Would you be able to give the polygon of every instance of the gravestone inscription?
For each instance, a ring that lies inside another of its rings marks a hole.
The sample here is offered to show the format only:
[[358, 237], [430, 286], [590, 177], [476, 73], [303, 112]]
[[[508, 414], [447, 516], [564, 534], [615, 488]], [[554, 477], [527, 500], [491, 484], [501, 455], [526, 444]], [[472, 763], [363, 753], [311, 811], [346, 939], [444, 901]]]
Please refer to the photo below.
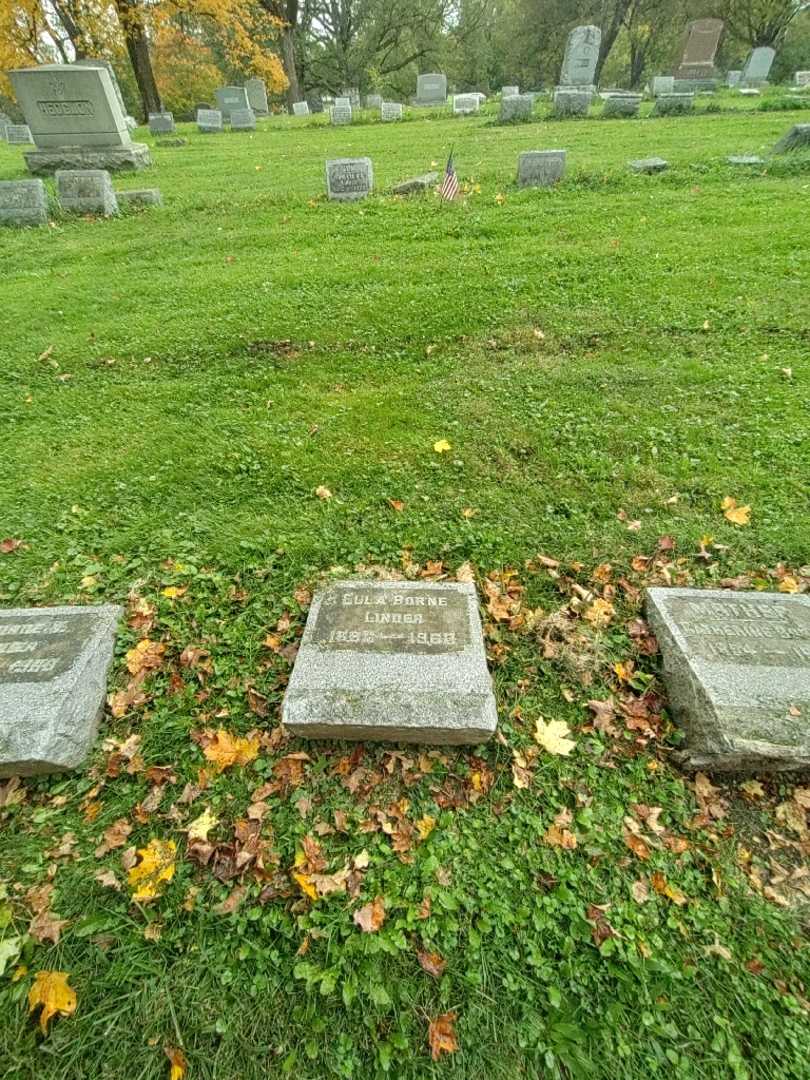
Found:
[[70, 212], [100, 214], [104, 216], [110, 216], [118, 213], [118, 205], [110, 174], [103, 170], [58, 170], [55, 175], [58, 198], [63, 211]]
[[594, 82], [602, 35], [599, 27], [592, 25], [576, 27], [568, 36], [560, 77], [560, 86], [591, 86]]
[[403, 107], [401, 103], [387, 102], [384, 101], [381, 106], [381, 120], [384, 122], [398, 121], [403, 119]]
[[342, 581], [315, 596], [283, 706], [283, 721], [287, 729], [298, 736], [449, 744], [481, 743], [494, 733], [498, 717], [486, 662], [475, 588], [469, 584], [446, 583]]
[[34, 142], [31, 131], [28, 125], [24, 124], [8, 124], [6, 127], [6, 141], [11, 145], [30, 145]]
[[447, 98], [447, 77], [440, 73], [425, 73], [417, 76], [417, 84], [415, 105], [422, 106], [445, 105]]
[[363, 198], [369, 194], [373, 187], [373, 167], [370, 157], [348, 158], [326, 160], [326, 178], [328, 199], [338, 201], [354, 201]]
[[37, 774], [76, 768], [85, 758], [94, 740], [105, 699], [107, 673], [112, 660], [115, 630], [122, 611], [118, 606], [106, 605], [95, 607], [61, 607], [37, 609], [7, 609], [0, 611], [0, 777]]
[[217, 89], [215, 92], [218, 109], [221, 113], [224, 121], [229, 122], [232, 111], [249, 108], [247, 93], [245, 87], [239, 86], [226, 86]]
[[199, 133], [221, 133], [223, 130], [223, 120], [222, 113], [218, 110], [201, 108], [197, 110], [196, 119]]
[[343, 105], [335, 104], [330, 109], [330, 116], [331, 124], [336, 126], [352, 124], [352, 109], [350, 105]]
[[15, 226], [32, 226], [46, 224], [48, 220], [48, 206], [45, 188], [42, 179], [0, 182], [0, 224]]
[[810, 767], [810, 596], [655, 587], [647, 592], [647, 617], [661, 649], [664, 679], [674, 717], [683, 725], [686, 735], [686, 761], [689, 767], [722, 771], [784, 771]]

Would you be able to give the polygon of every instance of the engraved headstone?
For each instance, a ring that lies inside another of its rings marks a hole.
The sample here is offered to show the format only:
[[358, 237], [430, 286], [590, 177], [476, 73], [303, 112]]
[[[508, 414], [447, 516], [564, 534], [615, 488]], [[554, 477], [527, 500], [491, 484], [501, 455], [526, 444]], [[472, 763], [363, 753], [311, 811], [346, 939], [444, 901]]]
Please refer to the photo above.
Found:
[[518, 95], [520, 93], [519, 86], [513, 85], [503, 86], [501, 92], [502, 98]]
[[173, 134], [176, 130], [172, 112], [161, 112], [159, 113], [149, 113], [148, 119], [148, 123], [150, 134], [154, 135]]
[[794, 77], [795, 85], [798, 87], [806, 87], [810, 86], [810, 71], [796, 71]]
[[559, 87], [555, 89], [553, 102], [555, 115], [560, 118], [583, 116], [587, 116], [593, 97], [593, 91], [591, 87]]
[[333, 102], [334, 106], [339, 108], [350, 109], [352, 108], [352, 103], [350, 97], [345, 95], [336, 97]]
[[29, 226], [46, 224], [48, 220], [48, 203], [43, 181], [39, 179], [18, 181], [0, 181], [0, 225]]
[[334, 584], [315, 596], [283, 705], [282, 722], [292, 734], [306, 737], [444, 744], [477, 744], [489, 739], [496, 729], [497, 715], [491, 680], [487, 669], [475, 587], [469, 584], [445, 583], [347, 581]]
[[293, 103], [292, 107], [294, 116], [305, 116], [310, 115], [310, 108], [307, 101], [298, 101]]
[[727, 87], [731, 88], [735, 88], [739, 85], [742, 74], [742, 70], [730, 70], [727, 72], [726, 81]]
[[672, 588], [647, 591], [647, 616], [661, 649], [664, 679], [674, 717], [683, 725], [686, 735], [686, 761], [690, 767], [710, 770], [753, 771], [783, 771], [810, 767], [810, 596]]
[[403, 120], [403, 107], [401, 103], [387, 102], [384, 101], [381, 106], [381, 120], [384, 122]]
[[768, 46], [761, 46], [752, 50], [748, 57], [743, 69], [740, 81], [740, 85], [747, 88], [758, 87], [766, 83], [776, 55], [776, 50]]
[[447, 77], [443, 74], [435, 73], [417, 75], [417, 84], [415, 104], [421, 106], [428, 106], [445, 105], [447, 100]]
[[383, 97], [379, 94], [371, 94], [366, 96], [365, 101], [365, 108], [370, 109], [380, 109], [383, 103]]
[[690, 23], [687, 29], [687, 38], [681, 63], [675, 74], [676, 79], [699, 80], [712, 79], [716, 77], [715, 59], [724, 28], [724, 23], [721, 19], [706, 18], [696, 20]]
[[352, 120], [352, 109], [350, 105], [343, 105], [335, 104], [330, 109], [330, 120], [332, 125], [338, 126], [351, 124]]
[[92, 607], [61, 607], [37, 609], [6, 609], [0, 611], [0, 776], [32, 775], [76, 768], [83, 762], [94, 741], [106, 694], [106, 677], [112, 658], [116, 627], [122, 611], [115, 605]]
[[200, 133], [221, 133], [223, 130], [223, 118], [220, 110], [206, 109], [198, 109], [196, 116], [197, 127]]
[[453, 96], [453, 110], [454, 114], [468, 114], [477, 113], [480, 108], [480, 100], [478, 94], [459, 94]]
[[249, 109], [247, 94], [245, 87], [239, 86], [227, 86], [219, 88], [215, 91], [217, 106], [222, 115], [223, 121], [229, 122], [232, 110]]
[[564, 174], [566, 162], [566, 150], [561, 150], [526, 151], [519, 155], [517, 183], [521, 187], [550, 187], [557, 183]]
[[795, 151], [801, 149], [810, 148], [810, 124], [799, 124], [793, 126], [779, 142], [774, 148], [774, 153], [778, 154]]
[[338, 201], [353, 201], [364, 198], [373, 190], [373, 167], [370, 157], [348, 158], [326, 160], [326, 179], [328, 199]]
[[529, 120], [532, 115], [534, 98], [531, 94], [502, 96], [499, 118], [501, 123]]
[[245, 89], [249, 106], [257, 116], [265, 116], [269, 114], [269, 106], [266, 85], [263, 79], [255, 77], [245, 82]]
[[63, 211], [70, 212], [100, 214], [104, 216], [117, 214], [118, 205], [110, 174], [103, 170], [58, 170], [55, 175], [58, 198]]
[[128, 112], [114, 67], [110, 61], [96, 58], [86, 59], [76, 60], [72, 62], [74, 66], [97, 67], [104, 68], [108, 73], [122, 114], [127, 118]]
[[607, 118], [618, 117], [638, 117], [642, 94], [626, 93], [612, 93], [606, 97], [602, 115]]
[[28, 125], [24, 124], [10, 124], [6, 126], [6, 140], [11, 145], [30, 145], [34, 142], [31, 131]]
[[569, 34], [560, 76], [560, 86], [591, 86], [594, 82], [602, 37], [600, 28], [594, 25], [578, 26]]
[[256, 117], [252, 109], [247, 108], [245, 109], [233, 109], [231, 112], [231, 127], [232, 131], [256, 131]]
[[693, 111], [694, 105], [694, 94], [686, 93], [673, 93], [671, 94], [662, 94], [657, 97], [653, 114], [657, 116], [672, 115], [682, 115]]
[[151, 164], [149, 149], [145, 144], [133, 143], [108, 70], [96, 62], [93, 66], [57, 64], [18, 70], [9, 73], [15, 94], [32, 134], [37, 149], [24, 153], [27, 166], [32, 173], [50, 174], [59, 169], [101, 168], [106, 170], [139, 169]]
[[675, 87], [674, 85], [675, 81], [674, 76], [656, 76], [652, 78], [651, 87], [651, 92], [654, 97], [664, 94], [670, 94], [674, 92]]

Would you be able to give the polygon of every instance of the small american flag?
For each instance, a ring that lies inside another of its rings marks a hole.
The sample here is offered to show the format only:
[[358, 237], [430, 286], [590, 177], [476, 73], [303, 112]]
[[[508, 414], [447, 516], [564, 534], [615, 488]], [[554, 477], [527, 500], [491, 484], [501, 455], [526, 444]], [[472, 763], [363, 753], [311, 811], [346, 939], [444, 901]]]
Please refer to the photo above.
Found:
[[442, 185], [439, 192], [441, 199], [450, 201], [457, 198], [460, 191], [458, 179], [453, 162], [453, 151], [451, 150], [448, 160]]

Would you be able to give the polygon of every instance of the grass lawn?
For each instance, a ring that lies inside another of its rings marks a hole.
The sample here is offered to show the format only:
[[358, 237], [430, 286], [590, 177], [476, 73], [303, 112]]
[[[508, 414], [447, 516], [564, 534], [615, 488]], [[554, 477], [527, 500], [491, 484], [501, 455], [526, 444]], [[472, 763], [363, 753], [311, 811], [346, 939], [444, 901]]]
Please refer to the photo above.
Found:
[[[330, 128], [323, 117], [271, 119], [254, 134], [201, 135], [182, 125], [185, 147], [153, 149], [154, 169], [116, 180], [120, 187], [160, 186], [166, 206], [109, 220], [57, 218], [51, 227], [0, 235], [0, 536], [24, 542], [0, 557], [0, 604], [7, 606], [113, 601], [126, 604], [110, 691], [125, 691], [142, 638], [157, 643], [145, 680], [114, 700], [86, 771], [0, 786], [0, 1076], [17, 1080], [144, 1080], [169, 1076], [168, 1050], [183, 1050], [189, 1080], [365, 1078], [810, 1078], [808, 790], [783, 778], [744, 786], [683, 776], [650, 644], [637, 623], [641, 589], [649, 582], [806, 589], [810, 580], [810, 154], [735, 170], [725, 156], [767, 151], [808, 109], [772, 113], [721, 94], [722, 111], [680, 118], [494, 125], [492, 111], [461, 119], [427, 113], [401, 123]], [[500, 738], [485, 747], [444, 752], [294, 741], [278, 730], [279, 707], [311, 590], [323, 576], [358, 572], [477, 576], [500, 715]], [[354, 206], [326, 202], [324, 158], [371, 155], [377, 190], [444, 164], [451, 145], [468, 194], [460, 205], [376, 195]], [[67, 971], [78, 1007], [42, 1034], [26, 1002], [37, 971]], [[134, 901], [127, 868], [152, 839], [176, 843], [174, 873], [151, 902]], [[567, 148], [568, 174], [555, 190], [518, 192], [513, 181], [521, 149]], [[248, 737], [247, 763], [216, 772], [203, 731]], [[569, 757], [546, 752], [533, 738], [541, 719], [566, 721], [576, 745]], [[431, 1061], [428, 1024], [450, 1012], [459, 1048]], [[24, 178], [21, 148], [0, 144], [0, 179]], [[672, 164], [661, 176], [630, 175], [626, 161], [659, 154]], [[748, 526], [730, 524], [720, 506], [727, 495], [752, 508]], [[363, 933], [353, 914], [378, 899], [378, 930]], [[207, 842], [186, 830], [210, 810]]]

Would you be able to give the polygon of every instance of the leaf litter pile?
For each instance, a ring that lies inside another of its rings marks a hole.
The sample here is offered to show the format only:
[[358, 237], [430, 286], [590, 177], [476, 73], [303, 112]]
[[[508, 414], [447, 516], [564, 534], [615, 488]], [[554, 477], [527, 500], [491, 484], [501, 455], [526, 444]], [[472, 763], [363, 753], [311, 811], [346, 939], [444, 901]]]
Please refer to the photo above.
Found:
[[[810, 910], [810, 784], [784, 778], [732, 781], [678, 772], [679, 733], [670, 720], [658, 672], [658, 646], [640, 611], [645, 586], [705, 584], [707, 568], [725, 589], [808, 590], [808, 568], [775, 567], [723, 580], [713, 563], [723, 555], [707, 536], [697, 552], [679, 556], [674, 538], [662, 537], [653, 551], [636, 555], [627, 566], [569, 564], [541, 554], [520, 568], [486, 572], [403, 556], [399, 568], [356, 567], [371, 577], [476, 581], [482, 598], [486, 645], [499, 701], [500, 731], [487, 747], [453, 749], [296, 741], [278, 726], [280, 705], [316, 582], [301, 583], [278, 601], [268, 599], [264, 575], [228, 577], [171, 560], [129, 593], [104, 741], [88, 768], [75, 776], [0, 782], [0, 1012], [20, 1054], [35, 1053], [42, 1038], [65, 1051], [74, 1029], [90, 1040], [105, 1008], [98, 972], [110, 966], [129, 993], [144, 993], [136, 1039], [148, 1061], [143, 1076], [214, 1076], [209, 1055], [232, 1030], [259, 1040], [271, 1066], [264, 1075], [427, 1075], [444, 1064], [464, 1075], [535, 1075], [604, 1075], [602, 1060], [624, 1060], [629, 1075], [799, 1076], [806, 1065], [810, 1014], [807, 926]], [[133, 1017], [116, 1012], [109, 1023], [117, 1038], [132, 1037]], [[751, 510], [726, 501], [721, 509], [732, 524], [746, 525]], [[158, 970], [174, 989], [149, 997], [148, 973]], [[220, 1018], [197, 1016], [198, 994]]]

